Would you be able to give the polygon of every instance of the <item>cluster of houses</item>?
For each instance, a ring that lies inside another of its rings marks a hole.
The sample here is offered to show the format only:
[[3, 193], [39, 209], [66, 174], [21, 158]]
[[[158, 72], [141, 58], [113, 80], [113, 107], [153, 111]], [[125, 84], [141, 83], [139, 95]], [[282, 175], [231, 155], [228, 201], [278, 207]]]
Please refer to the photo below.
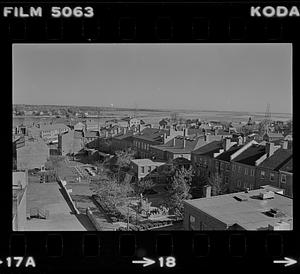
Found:
[[[271, 188], [276, 197], [283, 194], [284, 198], [277, 198], [281, 200], [288, 199], [287, 205], [291, 203], [293, 195], [292, 187], [293, 183], [293, 170], [292, 135], [268, 130], [262, 137], [257, 132], [246, 135], [238, 132], [232, 125], [226, 128], [218, 123], [193, 121], [187, 125], [182, 123], [173, 124], [167, 119], [160, 120], [157, 127], [146, 123], [142, 120], [134, 117], [127, 117], [123, 119], [112, 119], [101, 123], [96, 119], [88, 119], [84, 121], [66, 125], [62, 123], [22, 125], [13, 128], [13, 155], [16, 160], [16, 166], [19, 170], [39, 167], [44, 164], [50, 153], [49, 145], [57, 143], [57, 151], [59, 155], [74, 155], [87, 150], [99, 153], [99, 157], [108, 153], [112, 154], [116, 151], [132, 148], [136, 151], [136, 158], [131, 163], [131, 175], [136, 180], [149, 178], [158, 184], [164, 183], [164, 172], [169, 170], [171, 164], [187, 167], [192, 166], [197, 174], [204, 174], [209, 178], [213, 178], [217, 174], [226, 190], [226, 194], [217, 196], [223, 199], [227, 195], [231, 195], [228, 199], [232, 204], [232, 194], [244, 191], [251, 193], [266, 187]], [[207, 221], [197, 222], [194, 211], [202, 212], [199, 216], [204, 216], [201, 199], [217, 199], [211, 196], [209, 188], [203, 188], [203, 196], [207, 198], [194, 199], [185, 203], [185, 229], [196, 229], [207, 228]], [[237, 226], [247, 228], [239, 223], [233, 223], [225, 227], [232, 229]], [[197, 210], [197, 199], [201, 205]], [[190, 215], [189, 210], [194, 212]], [[279, 226], [274, 224], [273, 228]], [[210, 229], [214, 229], [213, 224]], [[286, 227], [286, 223], [282, 226]]]

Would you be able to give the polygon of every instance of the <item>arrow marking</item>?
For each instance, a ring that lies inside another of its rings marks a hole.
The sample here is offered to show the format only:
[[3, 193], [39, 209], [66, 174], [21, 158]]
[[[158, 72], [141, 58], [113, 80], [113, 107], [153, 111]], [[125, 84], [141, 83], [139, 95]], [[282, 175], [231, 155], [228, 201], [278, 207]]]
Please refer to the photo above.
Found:
[[283, 258], [286, 260], [275, 260], [272, 262], [277, 263], [285, 264], [284, 266], [286, 267], [294, 264], [298, 262], [297, 261], [293, 259], [286, 257]]
[[132, 263], [137, 264], [143, 264], [143, 267], [145, 267], [155, 263], [155, 261], [145, 257], [143, 257], [143, 260], [136, 260], [132, 261]]

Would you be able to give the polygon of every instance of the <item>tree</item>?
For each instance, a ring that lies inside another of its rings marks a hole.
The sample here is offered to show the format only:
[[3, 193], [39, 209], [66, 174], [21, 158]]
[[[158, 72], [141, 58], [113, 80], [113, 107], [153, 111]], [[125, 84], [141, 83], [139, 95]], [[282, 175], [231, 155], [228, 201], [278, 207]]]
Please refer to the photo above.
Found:
[[118, 174], [118, 178], [120, 182], [120, 174], [121, 170], [127, 170], [129, 167], [131, 160], [135, 158], [134, 157], [135, 152], [131, 149], [129, 147], [129, 149], [122, 151], [116, 151], [115, 154], [114, 165], [117, 166]]
[[202, 196], [202, 192], [203, 186], [207, 185], [209, 183], [208, 178], [207, 172], [204, 171], [199, 168], [195, 170], [195, 174], [192, 181], [191, 188], [191, 192], [192, 196], [197, 198]]
[[150, 179], [143, 179], [139, 181], [137, 181], [134, 185], [135, 193], [138, 195], [142, 194], [147, 190], [151, 189], [154, 185], [153, 181]]
[[120, 203], [124, 203], [128, 196], [133, 193], [133, 189], [131, 185], [128, 183], [122, 184], [113, 178], [112, 178], [107, 174], [104, 171], [99, 178], [98, 182], [93, 182], [92, 187], [99, 197], [105, 198], [107, 200], [112, 204], [115, 206]]
[[193, 174], [192, 169], [187, 170], [184, 168], [180, 168], [182, 169], [175, 169], [171, 178], [171, 181], [169, 187], [169, 192], [170, 196], [168, 200], [168, 204], [170, 208], [174, 210], [175, 214], [176, 214], [182, 217], [184, 208], [183, 207], [183, 200], [191, 198], [190, 189]]
[[215, 173], [209, 178], [208, 179], [208, 183], [212, 188], [212, 196], [220, 195], [225, 194], [227, 190], [227, 186], [223, 183], [223, 180], [219, 173]]

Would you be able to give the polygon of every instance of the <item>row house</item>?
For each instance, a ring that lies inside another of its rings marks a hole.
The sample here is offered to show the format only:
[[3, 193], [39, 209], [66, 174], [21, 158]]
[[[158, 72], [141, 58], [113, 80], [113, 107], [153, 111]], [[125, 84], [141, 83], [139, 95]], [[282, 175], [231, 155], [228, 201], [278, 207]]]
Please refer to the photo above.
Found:
[[168, 132], [167, 130], [163, 130], [151, 128], [146, 128], [148, 129], [145, 129], [141, 132], [135, 135], [133, 135], [133, 146], [137, 152], [137, 157], [142, 158], [151, 158], [151, 155], [150, 146], [163, 144], [166, 138], [166, 136]]
[[68, 154], [76, 154], [84, 148], [84, 144], [83, 133], [82, 131], [76, 131], [72, 130], [68, 132], [63, 134], [60, 134], [58, 138], [58, 152], [59, 154], [64, 156]]
[[122, 150], [126, 150], [129, 148], [133, 147], [133, 137], [134, 131], [130, 130], [131, 131], [127, 131], [127, 128], [124, 128], [122, 133], [112, 137], [111, 142], [111, 147], [112, 151]]
[[233, 154], [230, 156], [231, 166], [231, 175], [229, 187], [230, 192], [235, 192], [245, 190], [247, 187], [251, 190], [256, 188], [255, 185], [256, 180], [257, 166], [270, 155], [274, 152], [274, 146], [266, 145], [266, 146], [258, 144], [256, 141], [251, 141], [245, 145]]
[[150, 179], [155, 182], [159, 182], [160, 177], [159, 174], [158, 169], [161, 165], [162, 166], [166, 164], [163, 162], [155, 162], [149, 159], [133, 159], [132, 161], [131, 159], [130, 167], [134, 175], [134, 180], [140, 181], [142, 179]]
[[84, 131], [83, 133], [84, 143], [87, 148], [91, 148], [98, 149], [100, 145], [100, 135], [99, 131]]
[[15, 155], [16, 167], [19, 170], [30, 169], [39, 168], [46, 163], [50, 155], [50, 150], [49, 148], [43, 140], [39, 138], [40, 139], [27, 138], [29, 139], [25, 139], [25, 144], [21, 146], [17, 147], [16, 145], [14, 154], [12, 155]]
[[40, 125], [40, 128], [39, 126], [38, 130], [40, 133], [40, 137], [48, 143], [51, 142], [58, 142], [58, 135], [61, 134], [68, 132], [70, 129], [69, 127], [64, 124], [63, 124], [57, 123], [59, 124], [52, 124]]
[[227, 184], [230, 192], [235, 192], [247, 189], [256, 189], [265, 185], [269, 185], [280, 188], [286, 189], [285, 194], [291, 193], [292, 171], [289, 175], [289, 183], [282, 186], [281, 181], [282, 176], [284, 182], [286, 177], [280, 175], [280, 168], [284, 166], [292, 157], [292, 152], [285, 146], [282, 147], [273, 145], [275, 143], [267, 142], [259, 144], [254, 140], [247, 143], [242, 142], [242, 139], [238, 142], [232, 142], [228, 138], [221, 141], [214, 141], [192, 152], [192, 163], [195, 169], [204, 172], [209, 176], [213, 173], [218, 173], [223, 179], [223, 183]]
[[[271, 152], [268, 158], [263, 161], [262, 163], [257, 166], [256, 183], [257, 188], [264, 185], [269, 185], [281, 188], [280, 181], [280, 175], [279, 171], [292, 157], [292, 151], [286, 148], [288, 147], [284, 146], [283, 146], [275, 150], [274, 149], [275, 147], [273, 143], [267, 146], [271, 146]], [[274, 150], [273, 154], [272, 150]]]
[[130, 128], [134, 126], [135, 127], [136, 127], [141, 124], [141, 120], [137, 118], [131, 117], [126, 117], [120, 120], [122, 121], [119, 122], [123, 121], [127, 123], [127, 125], [126, 126]]
[[268, 142], [272, 142], [280, 140], [283, 140], [284, 138], [283, 134], [281, 133], [270, 132], [266, 132], [263, 136], [263, 140], [267, 141]]
[[209, 135], [203, 135], [199, 136], [195, 135], [186, 135], [186, 129], [184, 129], [183, 136], [177, 136], [168, 141], [164, 144], [155, 146], [151, 146], [150, 150], [153, 158], [164, 161], [168, 161], [173, 160], [177, 158], [184, 158], [191, 161], [191, 153], [195, 150], [208, 143], [209, 141]]
[[279, 187], [282, 189], [284, 189], [284, 194], [287, 196], [292, 198], [293, 196], [293, 159], [291, 158], [286, 164], [279, 169]]
[[224, 139], [212, 141], [205, 145], [193, 151], [191, 160], [193, 166], [196, 171], [206, 175], [209, 177], [215, 173], [219, 173], [221, 167], [222, 165], [222, 170], [228, 171], [228, 164], [225, 160], [223, 161], [214, 159], [225, 151], [226, 153], [230, 148], [236, 144], [236, 142], [231, 142], [231, 139], [225, 137]]

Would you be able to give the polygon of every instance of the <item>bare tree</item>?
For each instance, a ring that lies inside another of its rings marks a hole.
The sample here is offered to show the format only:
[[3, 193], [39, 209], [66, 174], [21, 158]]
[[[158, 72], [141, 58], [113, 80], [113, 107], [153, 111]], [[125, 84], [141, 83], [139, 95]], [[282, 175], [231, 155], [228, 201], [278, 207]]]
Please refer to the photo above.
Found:
[[226, 193], [226, 187], [224, 183], [223, 184], [223, 180], [219, 173], [214, 173], [208, 180], [209, 185], [211, 185], [212, 189], [212, 196], [221, 195]]

